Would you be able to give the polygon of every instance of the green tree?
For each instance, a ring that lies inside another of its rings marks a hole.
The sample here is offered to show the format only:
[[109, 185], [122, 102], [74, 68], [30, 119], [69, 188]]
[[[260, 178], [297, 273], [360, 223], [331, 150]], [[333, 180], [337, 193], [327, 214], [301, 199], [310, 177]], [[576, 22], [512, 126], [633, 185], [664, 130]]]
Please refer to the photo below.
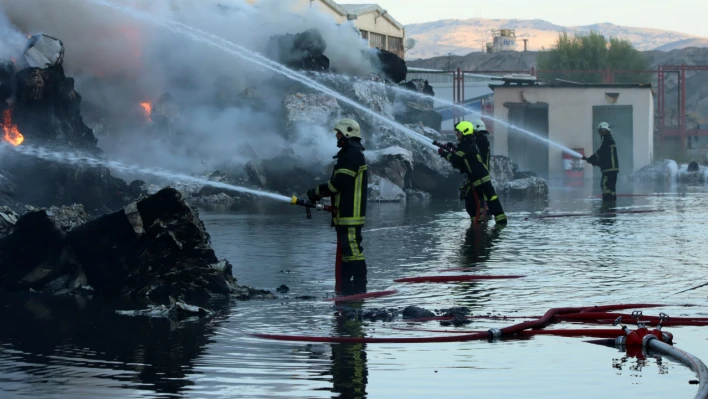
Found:
[[[540, 72], [539, 77], [549, 79], [558, 78], [583, 83], [603, 83], [602, 74], [594, 71], [615, 70], [649, 70], [649, 63], [645, 56], [626, 39], [611, 37], [607, 40], [602, 34], [595, 32], [584, 34], [575, 34], [571, 36], [565, 32], [560, 34], [555, 44], [549, 49], [542, 49], [539, 53], [537, 59], [538, 70], [555, 71], [563, 70], [588, 71], [584, 73], [562, 73]], [[614, 83], [649, 83], [651, 79], [651, 74], [625, 73], [619, 73], [614, 76]]]

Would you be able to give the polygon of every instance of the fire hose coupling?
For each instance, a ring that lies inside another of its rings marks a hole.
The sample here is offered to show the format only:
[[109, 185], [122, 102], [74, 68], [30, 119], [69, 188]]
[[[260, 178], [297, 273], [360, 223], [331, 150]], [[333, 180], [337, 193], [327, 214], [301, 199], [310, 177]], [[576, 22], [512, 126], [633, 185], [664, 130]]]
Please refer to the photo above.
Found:
[[619, 336], [615, 338], [615, 345], [619, 347], [622, 347], [626, 345], [626, 336]]
[[657, 337], [652, 334], [646, 334], [642, 339], [642, 345], [644, 348], [648, 348], [648, 344], [651, 340], [655, 339], [659, 339]]
[[501, 338], [502, 333], [500, 329], [496, 328], [492, 328], [488, 330], [489, 333], [493, 339], [497, 339]]

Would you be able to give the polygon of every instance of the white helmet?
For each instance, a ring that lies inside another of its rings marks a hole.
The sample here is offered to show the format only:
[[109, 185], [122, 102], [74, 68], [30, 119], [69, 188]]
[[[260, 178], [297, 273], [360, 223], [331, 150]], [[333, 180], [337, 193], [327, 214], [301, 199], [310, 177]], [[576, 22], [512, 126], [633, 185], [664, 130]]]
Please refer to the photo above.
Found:
[[335, 126], [333, 130], [341, 132], [345, 137], [350, 138], [357, 138], [361, 139], [360, 128], [359, 124], [355, 121], [351, 119], [346, 119], [346, 118], [339, 121]]
[[598, 126], [598, 130], [603, 129], [608, 130], [606, 131], [611, 132], [611, 130], [609, 124], [606, 122], [601, 122]]
[[484, 122], [480, 119], [475, 119], [477, 120], [473, 120], [472, 123], [474, 126], [474, 130], [475, 132], [485, 130], [486, 132], [486, 127]]

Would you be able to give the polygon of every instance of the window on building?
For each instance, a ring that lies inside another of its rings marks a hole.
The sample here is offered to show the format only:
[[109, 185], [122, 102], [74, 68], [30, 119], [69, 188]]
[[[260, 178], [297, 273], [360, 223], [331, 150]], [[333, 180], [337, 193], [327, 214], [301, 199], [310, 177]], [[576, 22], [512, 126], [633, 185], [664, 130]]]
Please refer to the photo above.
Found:
[[369, 37], [369, 32], [367, 31], [361, 30], [361, 37], [366, 40], [368, 41]]
[[386, 50], [387, 49], [386, 44], [386, 36], [372, 32], [370, 32], [370, 45], [371, 47], [375, 47]]
[[388, 39], [388, 51], [389, 51], [397, 55], [402, 58], [403, 58], [403, 51], [404, 53], [403, 44], [403, 39], [401, 38], [389, 36]]

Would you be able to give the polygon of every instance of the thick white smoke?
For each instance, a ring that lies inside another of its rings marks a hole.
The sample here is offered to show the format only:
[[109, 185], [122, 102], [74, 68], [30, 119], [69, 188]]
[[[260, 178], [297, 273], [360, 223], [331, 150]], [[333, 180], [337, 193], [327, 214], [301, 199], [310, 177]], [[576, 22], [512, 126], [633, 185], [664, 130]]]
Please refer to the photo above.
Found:
[[[272, 73], [239, 58], [200, 43], [191, 42], [164, 29], [88, 0], [0, 0], [0, 32], [4, 39], [0, 45], [0, 57], [7, 58], [20, 53], [28, 35], [41, 32], [62, 40], [65, 47], [64, 67], [67, 75], [76, 78], [77, 90], [83, 97], [82, 112], [89, 125], [100, 120], [113, 129], [107, 137], [98, 132], [99, 144], [109, 156], [126, 161], [174, 169], [184, 172], [200, 172], [224, 165], [237, 166], [250, 160], [270, 157], [289, 147], [305, 158], [319, 157], [328, 158], [336, 152], [335, 140], [328, 132], [331, 127], [314, 126], [310, 129], [298, 128], [295, 139], [283, 140], [281, 117], [263, 110], [281, 109], [283, 79], [275, 79]], [[145, 11], [162, 18], [172, 19], [214, 34], [263, 54], [271, 35], [301, 32], [316, 27], [327, 43], [325, 54], [331, 61], [331, 69], [348, 73], [366, 73], [372, 71], [371, 59], [363, 54], [369, 47], [357, 36], [349, 21], [338, 27], [332, 17], [307, 6], [296, 10], [297, 1], [275, 0], [260, 0], [253, 6], [244, 0], [113, 0], [114, 3]], [[169, 131], [147, 134], [141, 102], [155, 103], [165, 93], [169, 93], [180, 106], [181, 128], [191, 133], [176, 140]], [[263, 107], [218, 105], [217, 97], [240, 97], [246, 88], [255, 93]]]

